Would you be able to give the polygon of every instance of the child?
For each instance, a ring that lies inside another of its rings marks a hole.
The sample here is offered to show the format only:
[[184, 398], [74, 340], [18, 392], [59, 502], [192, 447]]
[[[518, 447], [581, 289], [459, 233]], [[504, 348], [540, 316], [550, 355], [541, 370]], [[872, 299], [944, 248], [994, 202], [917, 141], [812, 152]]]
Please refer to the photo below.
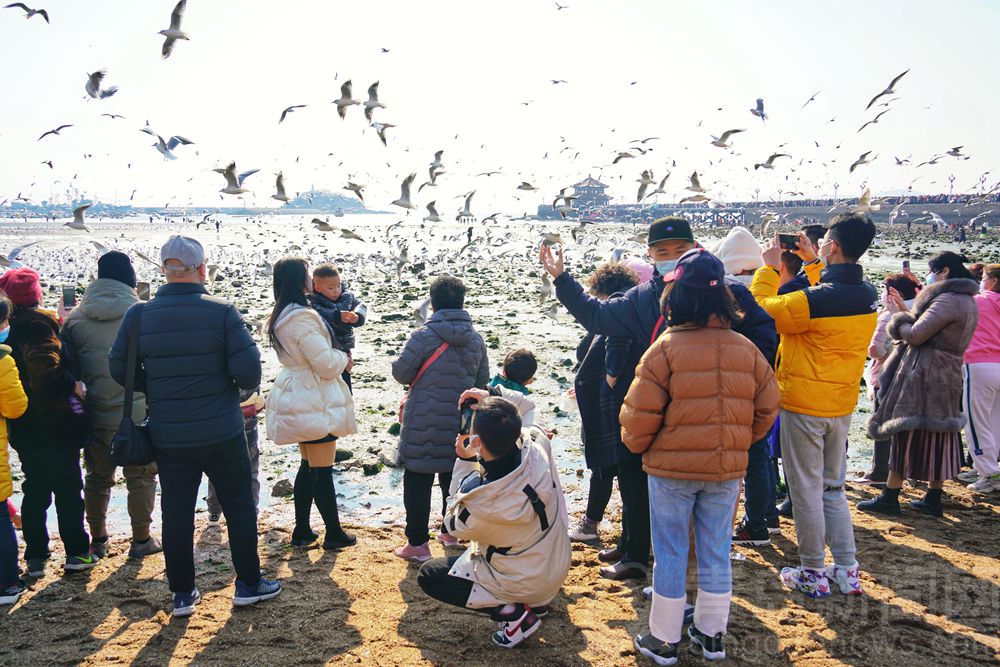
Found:
[[[394, 552], [396, 556], [414, 562], [423, 562], [431, 558], [428, 542], [428, 527], [435, 474], [442, 493], [442, 514], [451, 481], [451, 472], [455, 462], [454, 440], [460, 429], [459, 397], [468, 387], [485, 388], [489, 378], [489, 362], [486, 345], [482, 337], [473, 327], [470, 315], [464, 308], [465, 286], [459, 278], [441, 275], [430, 286], [432, 315], [423, 327], [413, 332], [392, 368], [393, 377], [402, 385], [411, 385], [402, 415], [398, 452], [399, 462], [405, 469], [403, 480], [403, 500], [406, 513], [406, 535], [408, 543]], [[443, 528], [439, 540], [453, 543]]]
[[327, 263], [316, 267], [313, 272], [312, 306], [330, 326], [335, 340], [340, 349], [347, 352], [349, 359], [347, 368], [342, 376], [349, 389], [352, 389], [350, 372], [353, 366], [352, 350], [355, 346], [355, 338], [354, 329], [363, 326], [366, 320], [367, 307], [349, 289], [347, 283], [343, 282], [339, 270], [331, 264]]
[[649, 632], [635, 637], [637, 651], [663, 665], [676, 663], [685, 614], [685, 587], [689, 544], [688, 535], [692, 520], [698, 564], [698, 590], [689, 638], [701, 647], [705, 658], [716, 660], [726, 657], [723, 641], [728, 619], [732, 588], [730, 556], [732, 520], [741, 480], [745, 476], [750, 444], [762, 439], [777, 415], [780, 394], [769, 363], [752, 342], [731, 329], [743, 317], [726, 282], [722, 262], [700, 247], [682, 255], [660, 302], [667, 329], [643, 354], [620, 415], [623, 443], [634, 453], [641, 453], [649, 479], [652, 536], [655, 560]]
[[537, 360], [531, 351], [522, 348], [509, 353], [504, 359], [500, 374], [496, 375], [490, 382], [489, 387], [503, 386], [508, 389], [527, 395], [531, 393], [527, 386], [534, 381], [534, 376], [537, 370]]
[[[12, 356], [10, 347], [0, 344], [0, 501], [3, 505], [0, 515], [0, 604], [14, 604], [27, 588], [19, 578], [18, 555], [18, 545], [9, 505], [12, 492], [12, 477], [9, 461], [7, 430], [7, 419], [15, 419], [22, 416], [26, 409], [28, 402], [19, 378], [19, 373]], [[6, 297], [0, 296], [0, 342], [5, 341], [9, 330], [8, 319], [12, 307]]]
[[491, 397], [477, 401], [469, 436], [458, 436], [453, 445], [460, 461], [477, 455], [483, 469], [462, 479], [461, 490], [449, 504], [445, 521], [451, 533], [472, 543], [462, 556], [436, 559], [422, 565], [417, 578], [418, 585], [431, 597], [453, 605], [489, 613], [500, 624], [491, 641], [503, 648], [513, 648], [537, 630], [550, 602], [560, 591], [571, 563], [564, 496], [548, 439], [538, 426], [523, 433], [515, 405], [501, 398]]

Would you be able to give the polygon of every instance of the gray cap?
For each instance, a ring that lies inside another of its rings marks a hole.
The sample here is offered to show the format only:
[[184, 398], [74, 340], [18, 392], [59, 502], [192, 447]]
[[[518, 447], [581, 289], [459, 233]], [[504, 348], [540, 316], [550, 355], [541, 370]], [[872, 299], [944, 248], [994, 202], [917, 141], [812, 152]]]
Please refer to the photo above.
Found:
[[161, 262], [165, 264], [170, 259], [176, 260], [182, 263], [184, 270], [196, 268], [205, 262], [205, 254], [202, 245], [194, 238], [176, 235], [169, 238], [160, 250]]

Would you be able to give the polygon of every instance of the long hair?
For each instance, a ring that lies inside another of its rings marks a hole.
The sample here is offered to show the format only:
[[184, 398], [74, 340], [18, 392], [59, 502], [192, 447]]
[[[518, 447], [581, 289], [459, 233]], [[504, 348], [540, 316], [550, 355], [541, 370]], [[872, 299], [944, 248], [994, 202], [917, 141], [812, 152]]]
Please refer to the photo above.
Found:
[[304, 289], [308, 281], [308, 263], [306, 259], [299, 257], [289, 257], [279, 260], [273, 267], [273, 290], [275, 301], [269, 320], [267, 331], [270, 344], [279, 352], [285, 351], [276, 334], [275, 327], [278, 317], [287, 306], [293, 303], [308, 307], [308, 301], [305, 294]]
[[661, 298], [661, 311], [668, 326], [692, 323], [699, 327], [705, 327], [713, 315], [728, 326], [736, 326], [742, 321], [743, 315], [730, 289], [724, 285], [704, 289], [687, 287], [676, 282], [667, 285]]
[[972, 273], [964, 266], [965, 257], [956, 253], [949, 251], [943, 251], [938, 254], [929, 260], [928, 264], [931, 271], [937, 273], [945, 268], [949, 268], [948, 279], [963, 278], [972, 279]]

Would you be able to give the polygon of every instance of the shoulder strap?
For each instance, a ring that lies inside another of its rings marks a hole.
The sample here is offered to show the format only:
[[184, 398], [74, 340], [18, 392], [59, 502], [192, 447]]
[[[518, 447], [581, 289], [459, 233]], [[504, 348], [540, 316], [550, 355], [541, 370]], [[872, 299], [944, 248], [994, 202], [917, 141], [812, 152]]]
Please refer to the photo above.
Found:
[[658, 337], [660, 328], [665, 321], [665, 317], [661, 314], [658, 319], [654, 326], [650, 340], [649, 344], [651, 347]]
[[132, 414], [135, 376], [137, 361], [137, 356], [139, 329], [143, 307], [141, 303], [136, 306], [136, 312], [129, 324], [128, 339], [128, 345], [125, 390], [123, 412], [123, 419], [132, 419]]
[[443, 342], [427, 360], [423, 363], [414, 379], [410, 384], [411, 389], [425, 372], [429, 366], [433, 364], [445, 351], [449, 346], [449, 342]]

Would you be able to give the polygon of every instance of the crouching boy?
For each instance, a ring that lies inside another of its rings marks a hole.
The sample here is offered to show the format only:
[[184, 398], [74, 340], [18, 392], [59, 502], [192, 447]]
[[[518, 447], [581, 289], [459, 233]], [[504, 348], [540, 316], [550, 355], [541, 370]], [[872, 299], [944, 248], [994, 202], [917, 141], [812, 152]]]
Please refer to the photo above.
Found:
[[428, 595], [446, 603], [487, 613], [500, 624], [491, 641], [503, 648], [513, 648], [537, 630], [551, 600], [558, 594], [571, 564], [565, 501], [548, 439], [538, 426], [523, 432], [517, 408], [504, 398], [490, 397], [477, 402], [469, 435], [456, 439], [457, 465], [476, 455], [482, 469], [463, 478], [459, 492], [450, 499], [445, 518], [449, 534], [472, 543], [461, 556], [430, 560], [421, 567], [416, 581]]

